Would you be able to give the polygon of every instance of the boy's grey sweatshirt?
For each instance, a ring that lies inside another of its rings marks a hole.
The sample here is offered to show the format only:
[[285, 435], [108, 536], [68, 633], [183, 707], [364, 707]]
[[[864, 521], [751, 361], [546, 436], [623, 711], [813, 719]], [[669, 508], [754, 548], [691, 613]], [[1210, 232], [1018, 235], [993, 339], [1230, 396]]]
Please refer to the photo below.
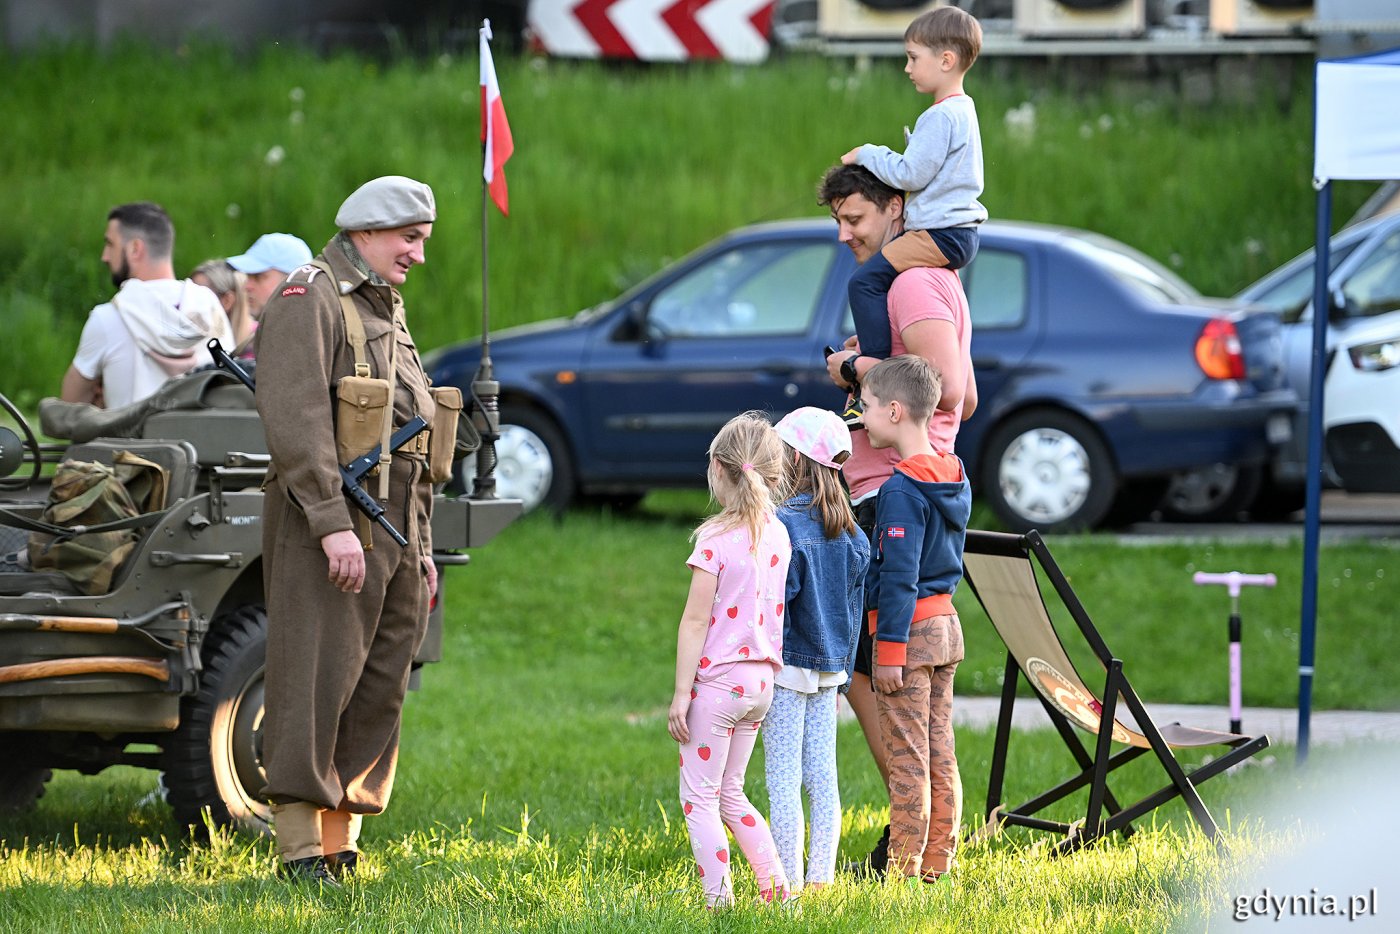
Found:
[[984, 188], [983, 164], [979, 125], [973, 100], [965, 94], [956, 94], [930, 106], [919, 118], [902, 154], [883, 146], [867, 144], [860, 147], [857, 161], [887, 184], [907, 192], [905, 207], [905, 225], [907, 229], [925, 230], [981, 224], [989, 215], [978, 199]]

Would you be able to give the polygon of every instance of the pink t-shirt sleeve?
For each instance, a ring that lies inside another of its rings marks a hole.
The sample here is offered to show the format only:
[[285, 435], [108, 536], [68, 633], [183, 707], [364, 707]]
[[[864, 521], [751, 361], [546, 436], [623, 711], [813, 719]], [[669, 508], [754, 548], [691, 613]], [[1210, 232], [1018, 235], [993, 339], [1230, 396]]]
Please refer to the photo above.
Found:
[[718, 575], [721, 562], [715, 542], [711, 539], [699, 540], [686, 562], [688, 566]]

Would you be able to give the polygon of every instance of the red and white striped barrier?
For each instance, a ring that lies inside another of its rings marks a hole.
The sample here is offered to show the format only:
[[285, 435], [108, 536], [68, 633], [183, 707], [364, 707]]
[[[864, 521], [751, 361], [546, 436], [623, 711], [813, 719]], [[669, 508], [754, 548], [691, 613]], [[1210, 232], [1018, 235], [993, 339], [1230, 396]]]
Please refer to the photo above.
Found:
[[698, 59], [723, 59], [736, 62], [758, 62], [766, 59], [769, 51], [769, 29], [776, 0], [530, 0], [528, 19], [537, 46], [552, 56], [587, 58], [611, 58], [663, 62], [674, 62]]

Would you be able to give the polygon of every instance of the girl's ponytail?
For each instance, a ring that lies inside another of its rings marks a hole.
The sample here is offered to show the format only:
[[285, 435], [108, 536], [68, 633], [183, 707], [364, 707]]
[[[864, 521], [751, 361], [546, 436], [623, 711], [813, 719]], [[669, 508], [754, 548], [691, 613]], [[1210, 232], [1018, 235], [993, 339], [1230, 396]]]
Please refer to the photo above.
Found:
[[782, 445], [765, 414], [751, 410], [732, 419], [716, 434], [709, 451], [712, 463], [708, 474], [712, 495], [724, 505], [721, 511], [704, 522], [693, 534], [697, 538], [709, 533], [744, 527], [750, 534], [752, 546], [755, 550], [764, 526], [782, 493]]

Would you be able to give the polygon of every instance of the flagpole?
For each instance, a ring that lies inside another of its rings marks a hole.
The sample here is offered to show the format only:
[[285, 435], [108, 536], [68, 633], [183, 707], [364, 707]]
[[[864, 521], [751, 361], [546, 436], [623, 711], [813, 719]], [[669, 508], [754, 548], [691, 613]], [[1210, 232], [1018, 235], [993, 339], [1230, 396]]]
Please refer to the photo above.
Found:
[[[476, 459], [476, 474], [471, 499], [496, 499], [496, 442], [499, 438], [499, 383], [495, 381], [490, 353], [489, 310], [489, 266], [488, 185], [485, 175], [488, 140], [483, 132], [481, 141], [482, 163], [482, 229], [481, 246], [482, 268], [482, 353], [479, 367], [472, 384], [473, 397], [478, 401], [474, 417], [482, 441]], [[489, 19], [484, 19], [480, 30], [483, 49], [491, 37]], [[482, 107], [487, 106], [483, 96]]]

